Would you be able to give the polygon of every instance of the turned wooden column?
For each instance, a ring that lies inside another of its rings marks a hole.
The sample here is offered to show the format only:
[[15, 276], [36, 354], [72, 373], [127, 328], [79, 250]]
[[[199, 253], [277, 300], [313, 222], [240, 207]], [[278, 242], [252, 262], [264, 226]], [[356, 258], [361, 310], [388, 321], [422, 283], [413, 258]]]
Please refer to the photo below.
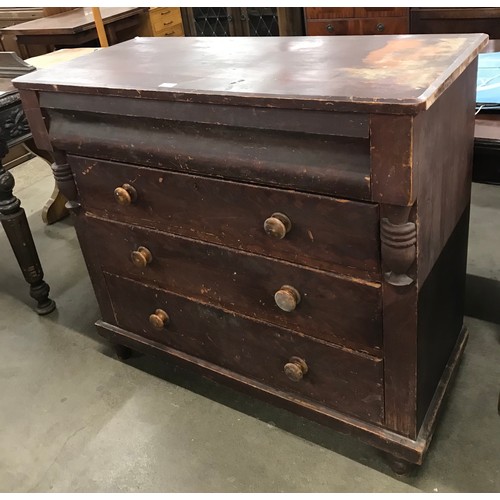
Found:
[[0, 138], [0, 219], [25, 279], [30, 285], [30, 295], [37, 301], [36, 312], [42, 316], [53, 311], [56, 306], [55, 302], [49, 298], [49, 286], [43, 279], [44, 275], [24, 210], [21, 206], [20, 200], [12, 194], [15, 183], [12, 174], [4, 169], [1, 160], [7, 153], [8, 149], [4, 140]]

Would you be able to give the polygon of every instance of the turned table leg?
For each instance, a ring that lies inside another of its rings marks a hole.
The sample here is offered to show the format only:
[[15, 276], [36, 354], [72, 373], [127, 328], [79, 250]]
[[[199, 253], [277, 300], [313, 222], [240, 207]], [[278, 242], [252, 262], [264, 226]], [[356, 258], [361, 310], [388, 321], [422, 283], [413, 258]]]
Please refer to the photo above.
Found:
[[[30, 285], [30, 294], [37, 302], [36, 312], [41, 315], [47, 314], [55, 310], [55, 302], [49, 298], [49, 286], [43, 279], [43, 272], [24, 210], [20, 205], [20, 200], [12, 194], [15, 183], [13, 176], [9, 171], [5, 171], [0, 161], [0, 220], [5, 231], [25, 279]], [[5, 143], [0, 142], [0, 160], [7, 153], [7, 148]]]
[[[59, 221], [69, 215], [69, 212], [65, 205], [67, 200], [59, 190], [56, 184], [55, 186], [52, 195], [46, 203], [42, 211], [42, 218], [43, 222], [49, 225]], [[29, 139], [24, 144], [25, 147], [35, 155], [41, 158], [47, 162], [49, 166], [53, 163], [53, 159], [49, 152], [39, 149], [36, 145], [33, 139]]]

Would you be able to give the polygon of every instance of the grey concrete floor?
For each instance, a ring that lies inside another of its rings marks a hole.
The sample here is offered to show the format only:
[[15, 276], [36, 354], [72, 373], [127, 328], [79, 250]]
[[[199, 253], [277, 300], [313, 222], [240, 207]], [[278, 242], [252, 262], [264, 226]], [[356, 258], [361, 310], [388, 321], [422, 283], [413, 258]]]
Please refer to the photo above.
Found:
[[[0, 491], [13, 492], [335, 492], [492, 492], [500, 490], [500, 417], [497, 413], [497, 400], [500, 387], [500, 325], [467, 316], [471, 339], [424, 465], [413, 476], [402, 478], [394, 475], [376, 450], [345, 436], [153, 358], [140, 355], [122, 363], [114, 358], [111, 348], [95, 332], [93, 325], [100, 315], [70, 219], [47, 227], [41, 222], [41, 208], [54, 187], [48, 166], [36, 158], [14, 169], [17, 195], [22, 199], [54, 299], [59, 308], [46, 318], [37, 316], [4, 234], [0, 230], [0, 353]], [[499, 292], [493, 283], [500, 279], [500, 187], [473, 185], [469, 271], [477, 293], [474, 312], [488, 302], [481, 284]], [[483, 313], [493, 315], [499, 308], [483, 309]]]

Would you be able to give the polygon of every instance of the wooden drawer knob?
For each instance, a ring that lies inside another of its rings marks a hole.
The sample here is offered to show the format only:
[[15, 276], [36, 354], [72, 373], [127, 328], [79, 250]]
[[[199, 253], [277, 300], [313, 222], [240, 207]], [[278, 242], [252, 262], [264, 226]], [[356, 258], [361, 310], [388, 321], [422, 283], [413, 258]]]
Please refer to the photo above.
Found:
[[285, 215], [281, 213], [273, 213], [272, 216], [265, 220], [264, 225], [264, 229], [267, 235], [279, 239], [283, 239], [287, 233], [291, 230], [292, 224], [289, 218]]
[[159, 329], [160, 330], [167, 326], [169, 322], [169, 317], [167, 313], [161, 309], [156, 309], [155, 313], [151, 314], [149, 317], [149, 322], [155, 329]]
[[293, 287], [288, 285], [283, 285], [274, 295], [276, 305], [284, 311], [289, 312], [295, 310], [301, 299], [299, 292]]
[[131, 252], [131, 259], [133, 263], [136, 267], [143, 268], [150, 264], [152, 260], [152, 255], [150, 251], [145, 247], [141, 246], [136, 250]]
[[117, 187], [114, 191], [114, 196], [116, 201], [121, 205], [129, 205], [135, 202], [137, 198], [137, 193], [136, 189], [132, 186], [128, 184], [124, 184], [120, 187]]
[[284, 367], [284, 372], [287, 377], [291, 380], [295, 382], [299, 381], [306, 375], [308, 371], [308, 367], [305, 361], [298, 357], [292, 356], [289, 361]]

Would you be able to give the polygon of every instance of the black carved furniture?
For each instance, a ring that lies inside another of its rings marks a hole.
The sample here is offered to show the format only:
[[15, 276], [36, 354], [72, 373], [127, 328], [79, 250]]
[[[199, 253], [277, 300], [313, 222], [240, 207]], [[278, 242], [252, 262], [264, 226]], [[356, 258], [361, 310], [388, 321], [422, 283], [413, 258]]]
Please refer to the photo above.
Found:
[[[381, 36], [371, 37], [139, 38], [16, 80], [37, 146], [53, 151], [55, 177], [74, 214], [76, 229], [102, 313], [97, 330], [127, 353], [125, 347], [163, 356], [313, 419], [352, 434], [391, 454], [394, 468], [402, 472], [410, 463], [421, 463], [432, 436], [441, 404], [467, 340], [463, 311], [472, 162], [477, 55], [488, 39], [485, 35]], [[170, 61], [166, 67], [156, 64], [159, 58]]]
[[31, 134], [23, 112], [19, 95], [11, 83], [11, 78], [35, 69], [19, 59], [15, 53], [9, 52], [0, 53], [0, 220], [8, 238], [25, 279], [30, 285], [30, 294], [37, 302], [36, 311], [41, 315], [47, 314], [55, 310], [55, 302], [49, 298], [49, 287], [43, 279], [43, 272], [24, 210], [20, 205], [20, 200], [13, 195], [14, 179], [10, 171], [6, 171], [1, 164], [1, 159], [8, 153], [8, 148], [25, 141], [30, 138]]

